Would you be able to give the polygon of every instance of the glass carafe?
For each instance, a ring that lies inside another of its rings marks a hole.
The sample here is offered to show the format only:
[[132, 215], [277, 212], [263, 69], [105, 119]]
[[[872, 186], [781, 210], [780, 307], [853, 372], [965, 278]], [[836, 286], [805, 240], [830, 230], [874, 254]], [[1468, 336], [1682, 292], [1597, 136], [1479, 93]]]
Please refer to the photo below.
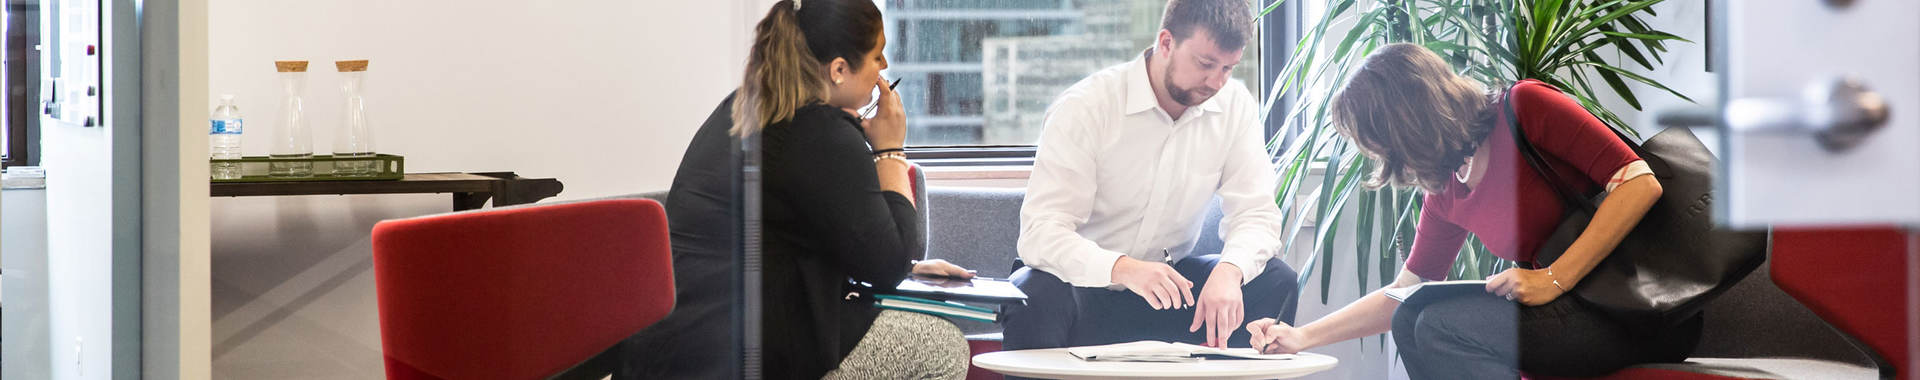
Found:
[[[304, 100], [303, 95], [306, 85], [307, 61], [277, 61], [276, 65], [283, 93], [274, 129], [273, 142], [270, 149], [270, 157], [277, 159], [308, 159], [312, 157], [312, 131], [308, 120], [304, 114]], [[269, 174], [273, 176], [292, 177], [304, 177], [312, 175], [312, 163], [308, 161], [274, 161], [269, 164]]]
[[335, 161], [334, 174], [342, 176], [369, 176], [375, 173], [373, 137], [367, 118], [363, 93], [364, 82], [368, 60], [354, 60], [352, 61], [337, 61], [336, 65], [343, 79], [341, 88], [345, 96], [345, 113], [341, 127], [336, 133], [333, 155], [336, 159], [366, 158], [363, 160]]

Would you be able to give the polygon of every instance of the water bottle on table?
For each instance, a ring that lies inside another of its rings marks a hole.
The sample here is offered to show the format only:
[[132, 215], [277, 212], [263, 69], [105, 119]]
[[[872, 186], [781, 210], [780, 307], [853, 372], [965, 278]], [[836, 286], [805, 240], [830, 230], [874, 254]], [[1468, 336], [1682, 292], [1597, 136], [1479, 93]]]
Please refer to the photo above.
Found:
[[[243, 133], [243, 121], [240, 111], [234, 103], [235, 95], [227, 94], [221, 96], [220, 102], [214, 110], [210, 119], [210, 158], [220, 160], [237, 159], [241, 158], [241, 144]], [[239, 163], [216, 163], [211, 166], [211, 176], [215, 179], [236, 179], [241, 177]]]

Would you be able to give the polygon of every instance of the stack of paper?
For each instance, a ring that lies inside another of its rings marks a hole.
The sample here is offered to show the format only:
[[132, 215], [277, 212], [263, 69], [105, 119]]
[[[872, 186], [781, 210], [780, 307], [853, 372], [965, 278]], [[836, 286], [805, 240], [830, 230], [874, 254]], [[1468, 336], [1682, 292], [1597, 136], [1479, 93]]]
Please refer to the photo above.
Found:
[[876, 296], [877, 300], [876, 304], [879, 308], [915, 312], [939, 316], [959, 318], [989, 323], [998, 323], [997, 312], [991, 309], [961, 304], [956, 302], [932, 300], [905, 296], [881, 294]]
[[1262, 354], [1252, 348], [1215, 348], [1183, 343], [1173, 343], [1157, 341], [1139, 341], [1135, 342], [1096, 346], [1073, 347], [1068, 349], [1069, 353], [1083, 360], [1092, 361], [1180, 362], [1198, 361], [1209, 357], [1221, 359], [1290, 360], [1296, 356], [1289, 354]]

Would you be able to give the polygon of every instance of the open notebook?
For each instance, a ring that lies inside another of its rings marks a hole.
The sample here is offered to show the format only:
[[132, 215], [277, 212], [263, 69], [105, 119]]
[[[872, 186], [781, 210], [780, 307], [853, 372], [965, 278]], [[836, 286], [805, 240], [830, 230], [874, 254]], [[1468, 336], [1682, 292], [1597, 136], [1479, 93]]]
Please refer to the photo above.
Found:
[[1083, 360], [1092, 361], [1195, 362], [1207, 358], [1222, 359], [1287, 360], [1296, 358], [1294, 354], [1262, 354], [1253, 348], [1215, 348], [1183, 343], [1173, 343], [1158, 341], [1138, 341], [1134, 342], [1095, 346], [1069, 347], [1069, 353]]
[[1402, 288], [1387, 288], [1383, 293], [1390, 298], [1405, 303], [1417, 303], [1453, 297], [1464, 294], [1486, 293], [1487, 280], [1456, 280], [1454, 281], [1445, 281], [1425, 282]]

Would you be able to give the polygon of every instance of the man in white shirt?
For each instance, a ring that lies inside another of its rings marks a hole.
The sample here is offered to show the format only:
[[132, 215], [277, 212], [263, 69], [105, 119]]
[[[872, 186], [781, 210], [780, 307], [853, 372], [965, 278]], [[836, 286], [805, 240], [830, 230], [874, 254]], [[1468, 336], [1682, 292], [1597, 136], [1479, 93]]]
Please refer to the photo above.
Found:
[[[1275, 175], [1258, 114], [1259, 103], [1241, 82], [1229, 78], [1253, 29], [1251, 7], [1243, 0], [1170, 0], [1155, 45], [1136, 60], [1099, 71], [1065, 91], [1049, 109], [1023, 207], [1018, 252], [1028, 266], [1013, 274], [1013, 281], [1030, 296], [1027, 305], [1007, 308], [1004, 317], [1006, 349], [1024, 349], [1101, 344], [1148, 339], [1246, 347], [1250, 338], [1240, 323], [1266, 317], [1292, 322], [1297, 294], [1296, 273], [1275, 257], [1282, 220], [1274, 200]], [[1218, 253], [1193, 251], [1211, 200], [1220, 198], [1224, 246]]]

